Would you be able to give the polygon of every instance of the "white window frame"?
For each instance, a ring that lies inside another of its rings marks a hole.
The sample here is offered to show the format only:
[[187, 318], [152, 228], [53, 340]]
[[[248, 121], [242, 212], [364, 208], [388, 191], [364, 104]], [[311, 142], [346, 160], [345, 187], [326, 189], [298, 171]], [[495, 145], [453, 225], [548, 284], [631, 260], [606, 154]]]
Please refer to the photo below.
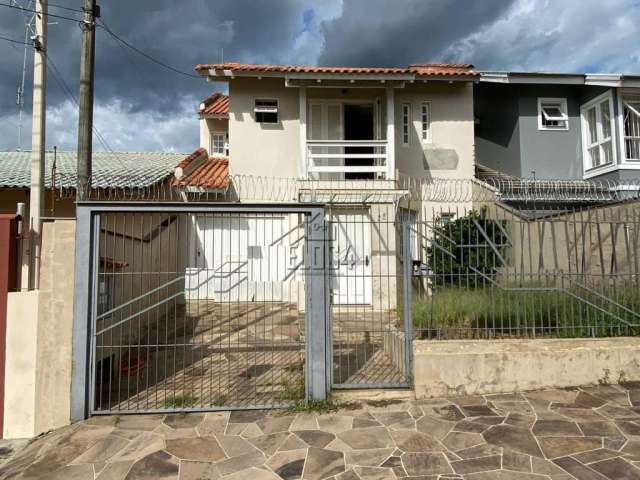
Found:
[[421, 129], [421, 139], [422, 143], [432, 143], [432, 106], [431, 101], [424, 101], [421, 105], [420, 115]]
[[401, 104], [401, 115], [402, 119], [401, 124], [401, 142], [403, 146], [409, 146], [411, 143], [411, 125], [412, 121], [411, 112], [411, 104], [406, 102]]
[[[587, 178], [617, 169], [617, 153], [616, 130], [616, 118], [613, 101], [613, 96], [611, 90], [608, 91], [582, 105], [580, 109], [582, 137], [582, 156], [584, 177]], [[602, 157], [602, 145], [608, 141], [601, 137], [602, 133], [602, 128], [600, 106], [605, 100], [608, 100], [610, 112], [610, 137], [612, 156], [611, 161], [607, 163], [602, 163], [597, 166], [591, 165], [588, 149], [597, 145], [599, 148], [599, 153]], [[589, 125], [585, 113], [595, 107], [596, 109], [596, 129], [598, 137], [596, 142], [588, 144]]]
[[[224, 156], [228, 156], [228, 145], [227, 132], [221, 131], [212, 131], [210, 134], [209, 154], [212, 155]], [[223, 141], [222, 153], [215, 151], [214, 148], [215, 143], [214, 138], [222, 135]]]
[[[253, 103], [254, 120], [258, 123], [268, 125], [273, 124], [277, 124], [280, 122], [279, 101], [277, 98], [255, 97]], [[257, 113], [276, 113], [276, 122], [262, 122], [258, 121]], [[275, 102], [276, 106], [274, 107], [258, 107], [256, 102]]]
[[[538, 97], [538, 130], [543, 131], [569, 131], [569, 120], [567, 104], [567, 99], [565, 98]], [[547, 116], [543, 110], [543, 103], [558, 103], [563, 116], [559, 117], [547, 118], [549, 120], [564, 121], [565, 125], [561, 127], [555, 127], [545, 126], [543, 123], [543, 116]]]
[[636, 92], [632, 91], [623, 91], [618, 92], [618, 113], [617, 117], [618, 125], [618, 130], [620, 133], [619, 145], [620, 151], [620, 168], [636, 169], [640, 169], [640, 159], [631, 158], [627, 158], [625, 127], [624, 126], [624, 119], [625, 97], [633, 96], [640, 100], [640, 91]]

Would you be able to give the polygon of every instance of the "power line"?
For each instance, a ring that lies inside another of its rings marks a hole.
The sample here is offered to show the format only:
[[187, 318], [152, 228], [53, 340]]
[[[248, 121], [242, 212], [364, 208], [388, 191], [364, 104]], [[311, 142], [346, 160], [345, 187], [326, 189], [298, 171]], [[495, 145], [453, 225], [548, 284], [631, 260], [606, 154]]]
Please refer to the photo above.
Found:
[[81, 9], [73, 8], [64, 6], [57, 4], [53, 4], [48, 2], [48, 7], [52, 7], [61, 9], [69, 11], [80, 12], [78, 13], [83, 13], [85, 12]]
[[101, 18], [99, 21], [106, 32], [121, 43], [135, 52], [151, 61], [152, 62], [178, 74], [192, 78], [201, 78], [200, 76], [183, 71], [169, 65], [155, 58], [134, 46], [125, 40], [120, 37], [111, 30]]
[[[47, 64], [51, 66], [54, 79], [76, 106], [79, 106], [79, 102], [65, 81], [57, 67], [51, 58], [45, 53], [45, 57], [47, 61]], [[127, 166], [115, 153], [115, 152], [107, 142], [106, 140], [94, 125], [92, 130], [95, 136], [105, 149], [106, 152], [112, 156], [125, 170], [129, 168]]]
[[[2, 3], [0, 3], [0, 7], [5, 7], [10, 8], [24, 12], [36, 13], [37, 14], [42, 14], [42, 13], [35, 10], [22, 7], [21, 6]], [[44, 15], [48, 17], [62, 19], [72, 21], [78, 23], [82, 23], [83, 20], [79, 18], [73, 18], [55, 14], [49, 13], [45, 13]]]
[[32, 43], [28, 43], [20, 40], [17, 40], [2, 36], [0, 36], [0, 40], [3, 40], [11, 43], [23, 45], [31, 46], [33, 45]]

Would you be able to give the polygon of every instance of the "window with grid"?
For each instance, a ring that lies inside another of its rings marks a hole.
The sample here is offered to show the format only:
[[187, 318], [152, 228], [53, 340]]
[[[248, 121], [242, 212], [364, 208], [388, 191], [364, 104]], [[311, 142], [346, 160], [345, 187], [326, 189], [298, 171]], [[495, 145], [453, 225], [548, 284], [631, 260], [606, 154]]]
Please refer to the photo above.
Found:
[[622, 108], [624, 136], [624, 146], [625, 160], [630, 161], [640, 161], [640, 96], [623, 96], [622, 101]]
[[410, 104], [404, 103], [402, 106], [402, 141], [403, 145], [409, 145], [410, 141], [410, 131], [411, 109]]
[[583, 151], [585, 166], [585, 170], [591, 169], [614, 163], [614, 148], [612, 134], [614, 130], [613, 118], [612, 98], [610, 92], [599, 97], [585, 105], [581, 109], [581, 113], [583, 132]]
[[226, 133], [212, 133], [210, 141], [210, 154], [215, 155], [220, 155], [224, 156], [228, 154], [226, 146]]
[[278, 123], [278, 101], [274, 99], [256, 99], [254, 105], [254, 109], [255, 121], [259, 123]]
[[431, 102], [423, 102], [421, 106], [421, 138], [423, 143], [431, 143]]
[[569, 120], [567, 110], [567, 100], [563, 98], [538, 98], [538, 126], [540, 130], [568, 130], [569, 126]]

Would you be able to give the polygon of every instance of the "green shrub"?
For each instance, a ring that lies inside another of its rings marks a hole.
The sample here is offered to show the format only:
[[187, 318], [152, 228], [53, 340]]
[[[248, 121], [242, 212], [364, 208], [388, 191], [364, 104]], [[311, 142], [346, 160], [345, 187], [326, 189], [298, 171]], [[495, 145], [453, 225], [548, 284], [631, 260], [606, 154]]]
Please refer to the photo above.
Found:
[[490, 245], [492, 243], [503, 258], [507, 239], [503, 231], [504, 223], [486, 217], [486, 208], [479, 212], [474, 210], [469, 211], [466, 215], [449, 221], [442, 216], [435, 218], [434, 237], [426, 251], [433, 286], [448, 286], [455, 285], [470, 288], [476, 288], [486, 283], [486, 278], [493, 276], [502, 265], [499, 257]]

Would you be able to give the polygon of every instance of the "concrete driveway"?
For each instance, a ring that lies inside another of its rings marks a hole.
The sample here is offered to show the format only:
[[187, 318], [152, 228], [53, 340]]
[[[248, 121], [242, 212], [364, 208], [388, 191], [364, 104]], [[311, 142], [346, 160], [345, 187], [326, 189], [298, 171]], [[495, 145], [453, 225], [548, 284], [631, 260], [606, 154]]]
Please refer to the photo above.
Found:
[[0, 479], [87, 479], [114, 480], [131, 479], [230, 480], [325, 479], [340, 480], [412, 478], [426, 480], [545, 480], [605, 480], [640, 479], [640, 384], [605, 386], [420, 401], [394, 400], [359, 402], [338, 411], [326, 414], [247, 411], [208, 413], [95, 417], [87, 421], [49, 433], [32, 442], [0, 468]]

